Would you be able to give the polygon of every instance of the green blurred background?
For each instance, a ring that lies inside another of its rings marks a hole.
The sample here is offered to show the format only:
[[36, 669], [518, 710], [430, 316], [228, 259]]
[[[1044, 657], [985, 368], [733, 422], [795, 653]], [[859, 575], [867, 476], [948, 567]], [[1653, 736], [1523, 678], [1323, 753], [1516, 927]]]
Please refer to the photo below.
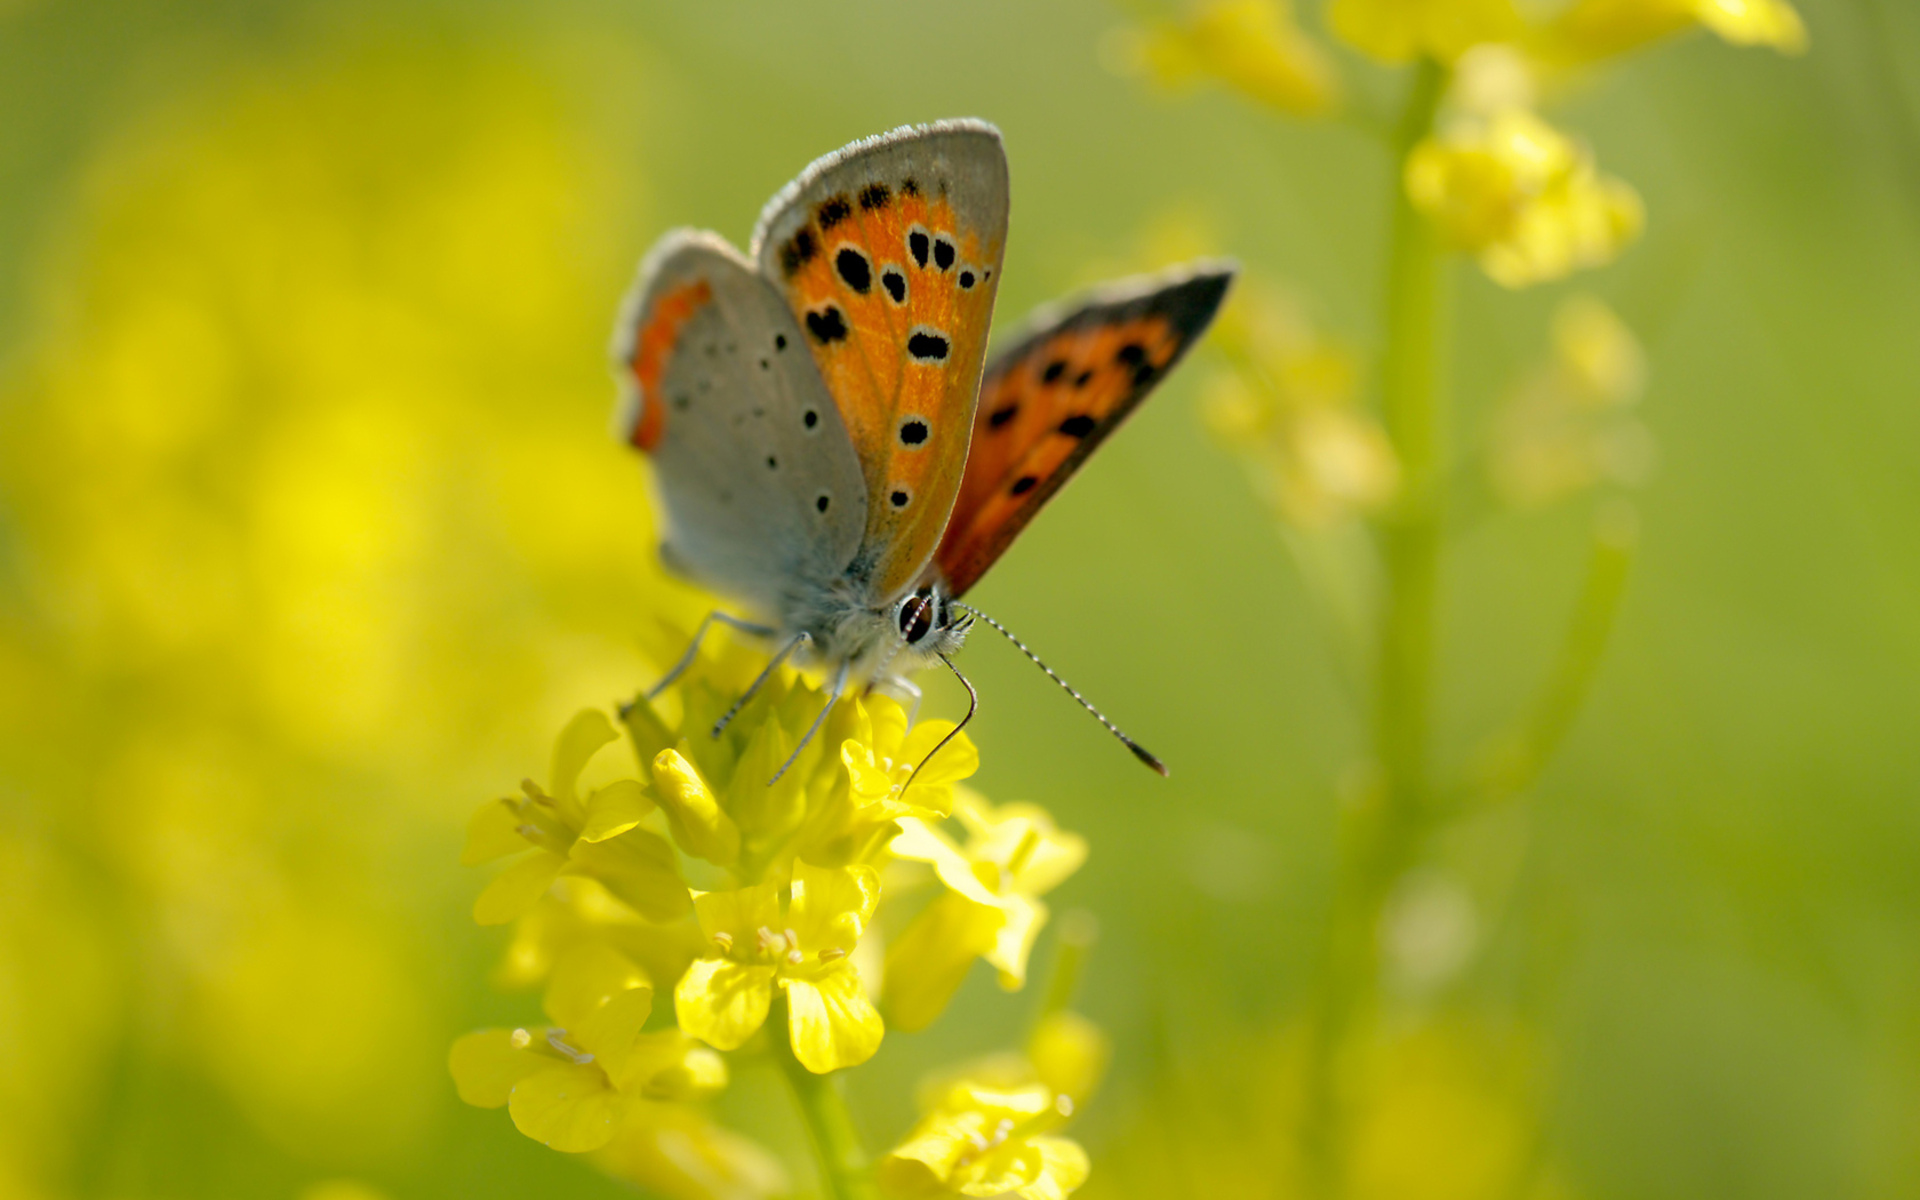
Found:
[[[1146, 266], [1172, 226], [1298, 288], [1335, 333], [1373, 348], [1390, 182], [1387, 155], [1345, 126], [1281, 122], [1217, 91], [1170, 98], [1102, 69], [1099, 46], [1122, 15], [1098, 3], [328, 3], [0, 0], [0, 1196], [612, 1196], [622, 1187], [456, 1101], [443, 1061], [453, 1035], [534, 1012], [487, 982], [504, 937], [467, 917], [482, 877], [455, 865], [466, 815], [531, 772], [565, 716], [651, 679], [635, 633], [661, 591], [641, 468], [608, 434], [607, 331], [636, 260], [662, 229], [693, 222], [743, 242], [762, 201], [817, 153], [900, 123], [966, 113], [1005, 130], [1015, 187], [1001, 320], [1099, 274]], [[1579, 287], [1606, 297], [1647, 345], [1657, 470], [1637, 498], [1642, 546], [1611, 649], [1572, 735], [1527, 802], [1467, 824], [1435, 852], [1464, 962], [1400, 1006], [1433, 1043], [1401, 1080], [1374, 1151], [1411, 1165], [1400, 1197], [1532, 1194], [1474, 1155], [1549, 1156], [1552, 1194], [1591, 1197], [1920, 1196], [1920, 20], [1896, 0], [1804, 0], [1813, 52], [1799, 60], [1688, 37], [1627, 60], [1554, 111], [1647, 199], [1649, 231], [1616, 267], [1518, 295], [1458, 269], [1454, 369], [1463, 438], [1542, 349], [1553, 300]], [[1270, 516], [1198, 419], [1204, 354], [1104, 452], [979, 589], [978, 599], [1175, 768], [1167, 783], [1146, 774], [1007, 647], [980, 639], [964, 659], [981, 692], [982, 791], [1038, 801], [1092, 840], [1093, 859], [1054, 899], [1096, 913], [1104, 930], [1079, 1004], [1117, 1039], [1113, 1082], [1079, 1126], [1101, 1195], [1183, 1194], [1179, 1179], [1264, 1177], [1263, 1095], [1312, 980], [1330, 892], [1342, 784], [1366, 748], [1364, 710]], [[1446, 568], [1437, 758], [1458, 766], [1535, 686], [1581, 581], [1591, 504], [1579, 499], [1538, 513], [1492, 512], [1459, 533]], [[1031, 998], [1001, 996], [982, 967], [934, 1031], [889, 1037], [852, 1098], [874, 1145], [906, 1127], [912, 1083], [933, 1065], [1016, 1039]], [[744, 1070], [724, 1111], [795, 1156], [800, 1128], [771, 1080]]]

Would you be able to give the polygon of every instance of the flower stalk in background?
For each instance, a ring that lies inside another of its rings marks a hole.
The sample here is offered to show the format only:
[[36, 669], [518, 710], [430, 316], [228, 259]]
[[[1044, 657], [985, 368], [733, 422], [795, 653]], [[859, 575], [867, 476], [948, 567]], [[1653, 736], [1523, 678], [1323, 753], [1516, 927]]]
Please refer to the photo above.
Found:
[[[455, 1042], [448, 1062], [463, 1100], [506, 1110], [518, 1131], [561, 1152], [589, 1154], [608, 1172], [676, 1198], [771, 1196], [785, 1191], [789, 1174], [764, 1148], [715, 1122], [705, 1104], [729, 1084], [728, 1055], [769, 1060], [787, 1077], [817, 1153], [820, 1185], [837, 1200], [888, 1194], [1065, 1196], [1087, 1178], [1087, 1155], [1058, 1130], [1098, 1080], [1105, 1039], [1076, 1015], [1051, 1011], [1036, 1034], [1031, 1065], [945, 1086], [910, 1136], [875, 1169], [845, 1108], [839, 1076], [879, 1050], [889, 1021], [914, 1029], [936, 1020], [976, 956], [995, 965], [1003, 988], [1018, 990], [1048, 911], [1039, 898], [1083, 863], [1087, 846], [1034, 805], [995, 807], [958, 785], [976, 770], [979, 755], [963, 733], [926, 758], [955, 728], [948, 720], [911, 723], [898, 704], [882, 695], [844, 696], [825, 728], [771, 784], [826, 697], [791, 668], [778, 672], [717, 738], [707, 733], [744, 684], [748, 651], [706, 653], [659, 704], [636, 698], [614, 720], [594, 709], [577, 714], [556, 740], [547, 786], [526, 782], [517, 796], [484, 805], [472, 818], [466, 862], [511, 858], [474, 906], [481, 924], [514, 924], [502, 982], [545, 985], [546, 1026], [478, 1031]], [[916, 900], [929, 865], [941, 892], [910, 919], [893, 913]], [[633, 765], [616, 769], [602, 752], [624, 739]], [[888, 1018], [872, 993], [884, 961]], [[963, 843], [941, 829], [951, 814], [967, 829]], [[882, 921], [905, 930], [890, 948], [882, 944]]]
[[[1288, 1038], [1278, 1131], [1288, 1144], [1259, 1176], [1270, 1193], [1327, 1197], [1489, 1194], [1473, 1183], [1429, 1175], [1381, 1190], [1381, 1165], [1406, 1148], [1364, 1149], [1386, 1097], [1363, 1066], [1431, 1014], [1399, 1003], [1390, 984], [1396, 972], [1428, 989], [1464, 968], [1475, 922], [1473, 887], [1415, 888], [1417, 880], [1453, 877], [1435, 867], [1448, 833], [1496, 805], [1521, 804], [1584, 700], [1608, 638], [1634, 552], [1637, 522], [1622, 492], [1646, 475], [1652, 440], [1633, 415], [1647, 369], [1629, 325], [1592, 296], [1564, 301], [1552, 321], [1553, 355], [1521, 377], [1497, 408], [1484, 442], [1459, 450], [1447, 369], [1455, 257], [1466, 256], [1497, 286], [1517, 293], [1608, 265], [1630, 249], [1648, 219], [1633, 186], [1600, 170], [1591, 148], [1547, 119], [1542, 100], [1567, 79], [1689, 28], [1706, 28], [1731, 43], [1801, 52], [1806, 30], [1787, 0], [1574, 0], [1548, 8], [1506, 0], [1327, 0], [1321, 15], [1334, 36], [1377, 66], [1349, 59], [1320, 85], [1322, 94], [1377, 95], [1351, 78], [1383, 66], [1400, 74], [1398, 115], [1373, 127], [1390, 157], [1383, 282], [1369, 406], [1353, 356], [1298, 315], [1303, 305], [1248, 286], [1221, 320], [1214, 345], [1226, 365], [1204, 410], [1211, 431], [1246, 463], [1304, 574], [1333, 611], [1370, 696], [1370, 754], [1352, 773], [1324, 951], [1308, 1008]], [[1483, 467], [1490, 496], [1516, 512], [1589, 495], [1594, 509], [1587, 577], [1543, 685], [1455, 780], [1436, 770], [1432, 752], [1441, 578], [1470, 464]], [[1300, 117], [1325, 110], [1271, 102], [1240, 65], [1256, 44], [1319, 48], [1288, 6], [1198, 4], [1157, 8], [1112, 43], [1143, 49], [1110, 61], [1153, 78], [1213, 76], [1265, 107]], [[1529, 1195], [1544, 1176], [1546, 1154], [1519, 1147], [1498, 1194]], [[1269, 35], [1230, 49], [1205, 37], [1230, 7], [1248, 29], [1254, 7]], [[1170, 1098], [1146, 1120], [1181, 1127], [1178, 1103]], [[1220, 1181], [1183, 1167], [1186, 1190], [1218, 1190]], [[1166, 1152], [1189, 1161], [1205, 1154], [1190, 1147]], [[1511, 1130], [1545, 1123], [1501, 1118]]]

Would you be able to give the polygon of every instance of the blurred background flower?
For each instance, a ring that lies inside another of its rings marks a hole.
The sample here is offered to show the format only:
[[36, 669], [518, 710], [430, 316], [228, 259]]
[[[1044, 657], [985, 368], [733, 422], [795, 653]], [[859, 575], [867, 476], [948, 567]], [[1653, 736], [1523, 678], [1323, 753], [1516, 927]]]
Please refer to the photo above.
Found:
[[[894, 6], [308, 3], [296, 0], [0, 2], [0, 1190], [0, 1196], [603, 1197], [625, 1186], [461, 1103], [445, 1067], [455, 1036], [530, 1020], [551, 965], [584, 940], [605, 939], [656, 978], [703, 951], [643, 938], [585, 878], [511, 931], [471, 925], [476, 880], [456, 860], [472, 809], [546, 767], [551, 730], [652, 678], [662, 634], [697, 602], [657, 573], [642, 469], [606, 435], [610, 319], [641, 250], [670, 224], [708, 224], [743, 240], [761, 201], [811, 156], [898, 122], [977, 112], [1007, 131], [1017, 200], [1000, 313], [1009, 321], [1179, 213], [1251, 268], [1238, 322], [1265, 322], [1255, 378], [1225, 359], [1174, 378], [1025, 537], [978, 598], [1173, 765], [1170, 782], [1142, 773], [1004, 646], [970, 648], [986, 795], [1038, 801], [1097, 851], [1044, 902], [1098, 910], [1107, 931], [1076, 1002], [1113, 1039], [1106, 1083], [1068, 1132], [1093, 1161], [1084, 1195], [1299, 1195], [1304, 1044], [1345, 813], [1370, 811], [1351, 656], [1317, 636], [1328, 593], [1294, 545], [1331, 545], [1355, 612], [1373, 595], [1367, 546], [1343, 535], [1409, 486], [1369, 431], [1391, 163], [1376, 145], [1404, 78], [1375, 60], [1456, 52], [1449, 112], [1526, 111], [1563, 139], [1567, 179], [1622, 180], [1641, 200], [1639, 236], [1604, 241], [1609, 266], [1512, 292], [1469, 264], [1449, 308], [1459, 490], [1491, 484], [1493, 500], [1458, 537], [1439, 601], [1447, 667], [1433, 754], [1483, 784], [1418, 873], [1385, 898], [1380, 936], [1396, 1022], [1366, 1028], [1331, 1079], [1353, 1100], [1340, 1143], [1310, 1149], [1371, 1196], [1897, 1196], [1920, 1194], [1920, 863], [1913, 681], [1920, 664], [1911, 327], [1920, 306], [1920, 14], [1893, 0], [1587, 1], [1515, 6], [1352, 3]], [[663, 1161], [746, 1195], [811, 1188], [803, 1132], [775, 1078], [743, 1069], [706, 1114], [633, 1108], [614, 1173], [660, 1181]], [[901, 1100], [939, 1066], [1026, 1044], [1035, 1002], [973, 965], [940, 1024], [890, 1032], [849, 1097], [871, 1147], [903, 1145], [919, 1118]], [[1586, 662], [1564, 620], [1630, 544], [1639, 550], [1605, 659]], [[1509, 734], [1485, 738], [1547, 662], [1592, 684], [1576, 718], [1547, 695]], [[1461, 41], [1510, 38], [1492, 72]], [[1291, 470], [1307, 499], [1246, 487]], [[930, 683], [929, 714], [958, 713], [950, 684]], [[773, 1159], [725, 1139], [750, 1128]]]

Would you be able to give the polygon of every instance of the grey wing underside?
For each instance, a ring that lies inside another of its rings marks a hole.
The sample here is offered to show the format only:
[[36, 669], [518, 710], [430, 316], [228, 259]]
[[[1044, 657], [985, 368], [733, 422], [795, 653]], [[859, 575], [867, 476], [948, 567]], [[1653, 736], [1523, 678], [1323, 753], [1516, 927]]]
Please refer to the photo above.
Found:
[[649, 454], [665, 516], [663, 555], [675, 569], [777, 621], [797, 594], [823, 587], [839, 577], [858, 549], [866, 521], [867, 493], [851, 440], [786, 303], [740, 253], [715, 234], [681, 229], [665, 235], [642, 264], [640, 280], [624, 308], [615, 341], [616, 370], [624, 395], [618, 431]]

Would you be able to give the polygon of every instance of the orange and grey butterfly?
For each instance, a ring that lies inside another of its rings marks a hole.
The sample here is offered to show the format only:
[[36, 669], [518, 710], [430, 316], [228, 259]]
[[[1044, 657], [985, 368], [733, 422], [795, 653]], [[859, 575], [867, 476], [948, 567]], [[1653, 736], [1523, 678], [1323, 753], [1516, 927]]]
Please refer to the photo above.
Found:
[[1007, 227], [1008, 187], [1006, 160], [997, 129], [978, 121], [947, 121], [868, 139], [818, 161], [767, 206], [754, 235], [752, 252], [765, 276], [784, 293], [851, 435], [868, 485], [867, 528], [850, 573], [881, 597], [891, 596], [920, 576], [938, 543], [961, 482]]
[[1228, 263], [1200, 263], [1166, 274], [1116, 282], [1076, 301], [1036, 313], [1008, 349], [997, 354], [985, 373], [970, 452], [959, 495], [934, 561], [953, 597], [965, 594], [1100, 443], [1124, 421], [1207, 327], [1224, 297], [1235, 269]]

